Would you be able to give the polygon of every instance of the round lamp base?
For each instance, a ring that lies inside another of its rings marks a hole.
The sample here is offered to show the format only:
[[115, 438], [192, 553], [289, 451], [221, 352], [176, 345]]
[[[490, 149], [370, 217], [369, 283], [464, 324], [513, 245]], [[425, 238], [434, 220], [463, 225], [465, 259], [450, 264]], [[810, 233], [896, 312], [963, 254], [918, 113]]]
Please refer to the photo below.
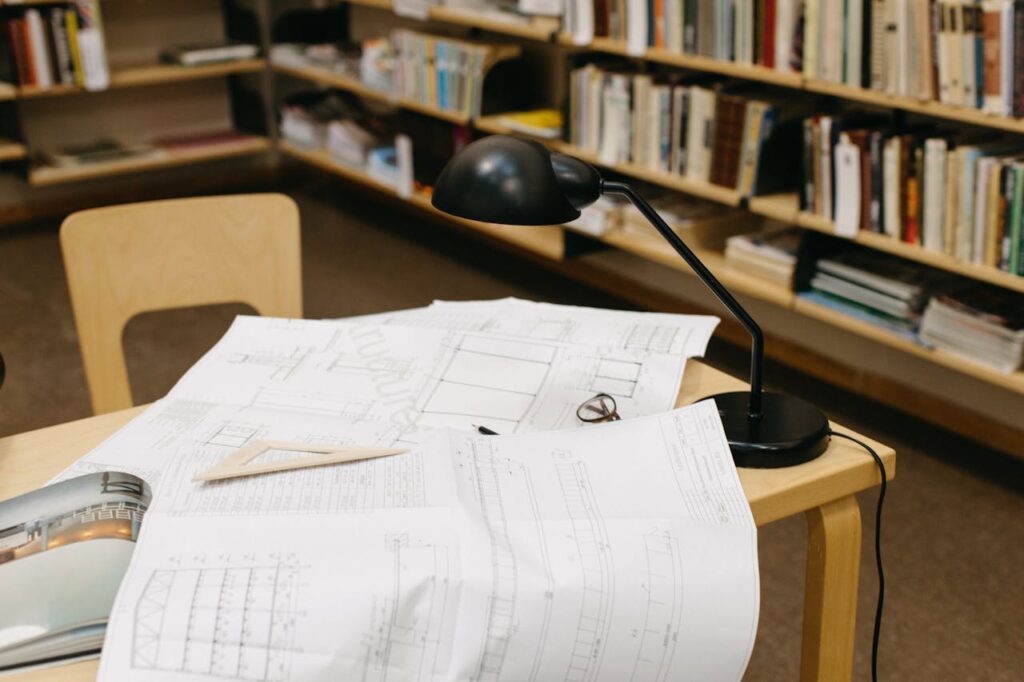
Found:
[[821, 455], [827, 449], [829, 441], [829, 423], [824, 413], [812, 404], [794, 396], [766, 392], [762, 393], [762, 417], [753, 420], [748, 416], [749, 392], [731, 392], [708, 397], [715, 402], [737, 467], [758, 468], [777, 468], [791, 466], [809, 461]]

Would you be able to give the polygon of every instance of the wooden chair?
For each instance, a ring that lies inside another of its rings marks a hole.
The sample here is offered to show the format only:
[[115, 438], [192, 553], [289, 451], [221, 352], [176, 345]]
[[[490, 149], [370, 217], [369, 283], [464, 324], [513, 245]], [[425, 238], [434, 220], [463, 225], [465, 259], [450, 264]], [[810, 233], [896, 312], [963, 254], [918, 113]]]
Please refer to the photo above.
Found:
[[75, 320], [94, 412], [99, 414], [132, 406], [132, 399], [122, 345], [123, 330], [128, 321], [138, 313], [219, 303], [245, 303], [264, 316], [302, 317], [300, 234], [298, 208], [290, 198], [276, 193], [195, 198], [141, 203], [88, 210], [72, 214], [62, 223], [60, 238]]

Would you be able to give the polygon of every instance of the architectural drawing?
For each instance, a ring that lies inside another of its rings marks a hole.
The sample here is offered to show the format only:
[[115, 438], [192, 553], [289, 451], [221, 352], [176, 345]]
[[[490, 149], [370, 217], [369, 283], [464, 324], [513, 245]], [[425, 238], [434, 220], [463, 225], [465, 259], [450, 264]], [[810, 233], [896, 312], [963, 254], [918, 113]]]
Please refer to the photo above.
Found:
[[[446, 613], [450, 587], [450, 556], [447, 548], [411, 541], [407, 533], [385, 536], [384, 542], [392, 557], [392, 590], [377, 601], [369, 627], [364, 636], [367, 653], [363, 681], [385, 682], [396, 677], [405, 680], [429, 680], [437, 672], [446, 616], [451, 617], [452, 613]], [[420, 597], [413, 603], [405, 603], [401, 597], [415, 589]]]
[[202, 674], [225, 679], [275, 682], [288, 680], [296, 619], [303, 617], [298, 608], [301, 567], [294, 557], [250, 557], [235, 561], [205, 560], [192, 558], [185, 565], [151, 572], [134, 612], [131, 664], [132, 669]]
[[647, 602], [643, 624], [640, 630], [640, 648], [629, 682], [666, 682], [679, 637], [678, 625], [682, 609], [682, 584], [680, 548], [677, 540], [668, 532], [653, 532], [643, 535], [644, 554], [647, 570], [647, 575], [643, 587], [647, 594]]
[[556, 464], [558, 479], [561, 486], [568, 516], [572, 524], [573, 538], [576, 544], [583, 596], [578, 618], [578, 625], [572, 645], [569, 667], [564, 679], [568, 682], [588, 682], [596, 678], [599, 672], [610, 625], [610, 607], [614, 594], [614, 576], [611, 551], [603, 521], [590, 485], [586, 465], [581, 462]]

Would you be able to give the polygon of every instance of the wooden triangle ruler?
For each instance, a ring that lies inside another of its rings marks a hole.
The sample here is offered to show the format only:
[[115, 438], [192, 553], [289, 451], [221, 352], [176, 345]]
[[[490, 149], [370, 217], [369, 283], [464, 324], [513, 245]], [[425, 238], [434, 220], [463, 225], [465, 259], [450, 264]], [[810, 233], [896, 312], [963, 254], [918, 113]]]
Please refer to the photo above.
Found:
[[[403, 448], [388, 448], [352, 445], [322, 445], [300, 442], [274, 441], [256, 440], [238, 449], [208, 469], [195, 475], [192, 481], [211, 481], [267, 473], [364, 460], [406, 453], [410, 450]], [[258, 457], [271, 449], [295, 452], [297, 457], [263, 462], [254, 462]]]

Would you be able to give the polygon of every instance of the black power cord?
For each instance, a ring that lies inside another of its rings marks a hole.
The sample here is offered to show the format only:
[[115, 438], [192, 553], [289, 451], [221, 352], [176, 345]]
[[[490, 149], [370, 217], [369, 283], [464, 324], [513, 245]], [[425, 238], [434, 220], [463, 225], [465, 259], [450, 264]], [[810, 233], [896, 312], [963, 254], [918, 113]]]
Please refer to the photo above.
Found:
[[844, 438], [859, 445], [867, 451], [874, 460], [881, 474], [881, 481], [878, 499], [875, 526], [875, 554], [879, 585], [872, 641], [871, 668], [872, 680], [878, 682], [877, 665], [885, 587], [883, 565], [881, 555], [881, 526], [882, 512], [887, 486], [887, 477], [884, 463], [876, 451], [865, 442], [847, 434], [829, 430], [829, 435]]

